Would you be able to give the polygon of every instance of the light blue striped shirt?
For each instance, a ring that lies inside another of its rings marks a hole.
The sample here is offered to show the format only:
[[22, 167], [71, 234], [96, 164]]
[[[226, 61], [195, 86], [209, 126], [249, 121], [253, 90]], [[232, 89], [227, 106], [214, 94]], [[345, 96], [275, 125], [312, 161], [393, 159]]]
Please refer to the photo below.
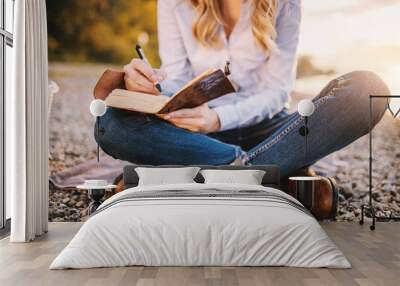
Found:
[[301, 17], [301, 0], [279, 0], [276, 22], [277, 37], [276, 42], [278, 50], [272, 51], [268, 58], [256, 44], [251, 29], [251, 17], [252, 9], [250, 1], [246, 1], [242, 4], [240, 18], [227, 41], [222, 27], [220, 33], [224, 46], [218, 49], [204, 47], [194, 37], [192, 33], [192, 23], [196, 16], [196, 12], [192, 8], [189, 0], [158, 0], [158, 30], [160, 55], [162, 62], [162, 68], [167, 72], [167, 79], [161, 83], [167, 95], [175, 92], [193, 77], [211, 68], [223, 68], [228, 59], [231, 64], [231, 78], [239, 87], [238, 91], [221, 97], [209, 102], [209, 106], [217, 112], [221, 125], [221, 131], [254, 125], [266, 118], [270, 118], [283, 109], [289, 100], [289, 94], [292, 89], [295, 77], [296, 55]]

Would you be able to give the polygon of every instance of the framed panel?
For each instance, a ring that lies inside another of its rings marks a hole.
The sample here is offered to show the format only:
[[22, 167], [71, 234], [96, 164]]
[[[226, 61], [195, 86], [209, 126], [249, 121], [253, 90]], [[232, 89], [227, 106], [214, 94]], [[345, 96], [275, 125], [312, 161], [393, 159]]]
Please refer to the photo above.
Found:
[[[12, 53], [12, 46], [11, 46], [6, 43], [5, 46], [5, 64], [4, 73], [5, 71], [4, 77], [5, 81], [4, 82], [4, 98], [6, 98], [11, 94], [12, 90], [12, 72], [14, 59]], [[11, 216], [11, 190], [6, 188], [5, 188], [4, 192], [5, 200], [4, 198], [5, 204], [5, 218], [6, 220], [10, 218]], [[7, 121], [3, 120], [4, 124], [4, 129], [5, 131]], [[5, 106], [5, 102], [4, 100], [4, 105], [2, 106]], [[4, 141], [2, 142], [5, 142], [5, 138], [4, 136]], [[3, 169], [5, 173], [5, 168]], [[3, 118], [5, 119], [5, 115]], [[3, 164], [4, 166], [5, 167], [5, 164]], [[5, 152], [4, 155], [5, 157]]]
[[0, 29], [3, 29], [4, 27], [4, 5], [5, 7], [4, 3], [4, 0], [0, 0]]
[[13, 33], [14, 7], [14, 0], [2, 0], [5, 1], [4, 6], [5, 12], [4, 14], [5, 18], [4, 23], [5, 23], [4, 27], [5, 28], [3, 29], [12, 34]]
[[4, 177], [4, 170], [5, 172], [4, 165], [5, 165], [4, 158], [4, 142], [5, 116], [4, 112], [5, 100], [4, 85], [5, 79], [4, 81], [5, 69], [5, 36], [0, 34], [0, 64], [1, 62], [0, 71], [0, 130], [0, 228], [4, 228], [5, 224], [5, 191], [4, 184], [5, 186]]
[[6, 94], [11, 93], [11, 72], [13, 64], [12, 61], [13, 59], [11, 55], [13, 43], [13, 38], [12, 31], [13, 33], [14, 10], [14, 0], [0, 0], [0, 77], [0, 226], [1, 234], [6, 234], [9, 230], [10, 220], [6, 218], [10, 217], [10, 195], [6, 195], [5, 184], [5, 130], [6, 126], [5, 119], [5, 106]]

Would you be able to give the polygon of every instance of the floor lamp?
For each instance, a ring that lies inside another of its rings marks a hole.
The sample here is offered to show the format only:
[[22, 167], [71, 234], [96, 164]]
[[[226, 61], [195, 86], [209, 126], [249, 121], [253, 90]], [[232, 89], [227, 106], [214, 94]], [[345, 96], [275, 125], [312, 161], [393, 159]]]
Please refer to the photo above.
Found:
[[[108, 183], [106, 180], [85, 180], [84, 184], [78, 185], [77, 188], [80, 189], [88, 190], [88, 194], [90, 201], [88, 209], [88, 214], [90, 215], [94, 213], [101, 204], [104, 197], [106, 193], [106, 190], [110, 190], [116, 188], [116, 186]], [[90, 107], [90, 112], [96, 119], [96, 132], [97, 138], [99, 138], [100, 132], [100, 118], [107, 112], [107, 107], [104, 101], [99, 99], [96, 99], [91, 102]], [[97, 142], [97, 162], [99, 163], [100, 160], [99, 155], [100, 148]]]
[[389, 110], [394, 119], [400, 114], [400, 108], [397, 112], [393, 112], [389, 104], [389, 99], [396, 98], [400, 98], [400, 95], [370, 95], [369, 98], [369, 191], [369, 199], [368, 204], [361, 204], [361, 217], [359, 222], [361, 226], [364, 222], [364, 213], [368, 211], [372, 218], [372, 223], [370, 226], [370, 230], [375, 230], [376, 221], [385, 222], [392, 220], [395, 221], [400, 221], [400, 216], [393, 216], [391, 212], [389, 216], [383, 215], [385, 216], [376, 215], [376, 210], [373, 204], [372, 195], [372, 172], [373, 164], [372, 166], [373, 161], [372, 150], [372, 127], [373, 129], [372, 115], [373, 99], [381, 99], [386, 98], [388, 101], [386, 105], [385, 110]]
[[304, 99], [299, 102], [298, 107], [298, 112], [304, 119], [304, 126], [302, 126], [299, 130], [299, 134], [300, 132], [301, 136], [305, 137], [305, 164], [307, 164], [308, 158], [308, 136], [309, 132], [308, 125], [308, 121], [309, 117], [313, 114], [315, 110], [315, 106], [311, 99]]
[[[93, 116], [96, 117], [96, 134], [98, 138], [99, 136], [100, 128], [99, 123], [100, 125], [100, 117], [104, 115], [106, 112], [106, 105], [104, 101], [99, 99], [96, 99], [92, 101], [90, 105], [90, 111]], [[97, 142], [97, 162], [99, 162], [99, 145]]]

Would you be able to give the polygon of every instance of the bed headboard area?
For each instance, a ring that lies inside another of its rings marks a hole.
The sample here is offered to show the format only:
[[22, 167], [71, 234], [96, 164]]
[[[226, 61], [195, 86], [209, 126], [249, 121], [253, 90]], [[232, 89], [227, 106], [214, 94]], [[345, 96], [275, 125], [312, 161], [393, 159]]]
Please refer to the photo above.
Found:
[[[204, 165], [195, 165], [198, 167], [205, 169], [210, 169], [233, 170], [247, 170], [252, 169], [263, 170], [267, 173], [263, 176], [262, 185], [275, 188], [279, 188], [280, 184], [280, 171], [279, 166], [275, 165], [267, 165], [245, 166], [240, 166], [224, 165], [220, 166]], [[144, 165], [128, 165], [124, 167], [123, 174], [124, 188], [127, 189], [138, 185], [139, 178], [135, 170], [136, 167], [155, 167], [160, 168], [185, 167], [180, 165], [164, 165], [160, 166]], [[200, 173], [196, 176], [195, 181], [199, 183], [203, 183], [204, 179]]]

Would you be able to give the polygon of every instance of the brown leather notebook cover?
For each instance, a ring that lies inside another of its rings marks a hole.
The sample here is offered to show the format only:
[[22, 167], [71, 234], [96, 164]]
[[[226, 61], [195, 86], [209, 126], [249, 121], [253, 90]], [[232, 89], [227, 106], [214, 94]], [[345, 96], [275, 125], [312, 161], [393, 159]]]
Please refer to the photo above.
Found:
[[96, 84], [94, 88], [94, 95], [95, 99], [98, 99], [105, 100], [111, 92], [115, 89], [126, 89], [125, 85], [124, 78], [125, 73], [124, 72], [108, 69], [103, 72], [103, 73]]
[[[184, 108], [191, 108], [196, 107], [213, 99], [235, 91], [233, 86], [222, 70], [215, 70], [207, 72], [192, 80], [173, 96], [165, 102], [165, 97], [163, 105], [160, 109], [155, 112], [160, 114], [167, 113]], [[124, 82], [124, 72], [121, 72], [107, 69], [101, 76], [94, 89], [94, 98], [99, 99], [106, 100], [111, 92], [113, 97], [118, 97], [118, 89], [126, 89]], [[150, 94], [132, 92], [132, 94], [143, 96], [155, 96]], [[142, 112], [153, 113], [155, 111], [146, 111], [144, 107], [140, 108], [136, 108]], [[130, 102], [128, 110], [135, 110], [132, 106], [132, 102]], [[125, 100], [129, 99], [126, 94], [131, 91], [124, 92]], [[119, 105], [113, 107], [124, 108], [119, 101]], [[138, 101], [137, 106], [142, 105]]]

